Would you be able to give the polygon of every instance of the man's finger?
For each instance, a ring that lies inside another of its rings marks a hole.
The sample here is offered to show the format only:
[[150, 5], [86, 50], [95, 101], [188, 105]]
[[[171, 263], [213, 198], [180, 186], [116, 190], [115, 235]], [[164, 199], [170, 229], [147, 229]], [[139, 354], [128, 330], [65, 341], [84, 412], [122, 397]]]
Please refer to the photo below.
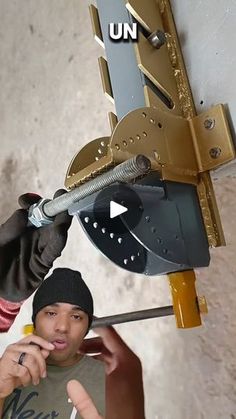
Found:
[[118, 363], [117, 358], [112, 356], [113, 355], [95, 354], [93, 355], [87, 355], [96, 360], [98, 360], [104, 363], [105, 373], [108, 375], [116, 368]]
[[[64, 211], [55, 216], [54, 223], [55, 226], [59, 225], [63, 225], [64, 226], [64, 230], [67, 231], [69, 228], [71, 224], [72, 220], [73, 217], [68, 214], [68, 211]], [[63, 189], [60, 189], [56, 191], [53, 198], [54, 199], [67, 193], [67, 191]]]
[[130, 350], [129, 348], [117, 333], [114, 328], [110, 326], [111, 327], [103, 327], [95, 328], [93, 329], [95, 333], [99, 335], [102, 339], [105, 346], [111, 353], [115, 353], [120, 350], [126, 349]]
[[29, 335], [17, 342], [17, 344], [22, 344], [20, 343], [27, 344], [31, 344], [29, 345], [35, 344], [33, 345], [38, 346], [42, 349], [44, 349], [47, 351], [51, 351], [56, 348], [55, 347], [53, 344], [38, 336], [34, 334], [30, 334], [32, 335]]
[[81, 352], [86, 353], [102, 353], [105, 348], [103, 341], [101, 337], [96, 337], [94, 338], [89, 338], [84, 340], [81, 345], [79, 349]]
[[37, 194], [33, 193], [25, 193], [18, 198], [18, 202], [21, 208], [25, 209], [29, 209], [30, 206], [38, 202], [41, 198], [42, 197]]
[[19, 237], [26, 230], [28, 221], [28, 214], [25, 210], [21, 209], [15, 211], [13, 215], [2, 225], [0, 227], [0, 246], [6, 245], [6, 244]]
[[37, 361], [31, 354], [25, 353], [24, 354], [23, 362], [20, 366], [18, 362], [19, 358], [19, 356], [23, 354], [18, 352], [14, 352], [12, 353], [14, 360], [13, 358], [14, 366], [14, 371], [13, 376], [17, 377], [22, 378], [25, 374], [30, 375], [30, 379], [34, 385], [40, 384], [39, 383], [42, 376], [40, 372], [40, 367]]
[[[33, 374], [35, 369], [35, 375], [40, 375], [43, 377], [46, 371], [46, 362], [41, 350], [37, 347], [32, 347], [31, 345], [25, 344], [16, 344], [11, 346], [9, 356], [11, 356], [11, 358], [15, 363], [19, 363], [19, 358], [21, 354], [25, 354], [23, 360], [21, 364], [30, 369], [32, 368]], [[48, 350], [47, 355], [48, 356], [49, 355], [49, 351]]]
[[67, 389], [68, 395], [76, 409], [83, 419], [104, 419], [98, 412], [95, 406], [94, 405], [92, 400], [84, 388], [79, 382], [75, 380], [70, 380], [67, 385]]
[[22, 386], [26, 387], [30, 385], [32, 381], [32, 378], [30, 374], [27, 369], [23, 369], [23, 367], [18, 373], [18, 378], [15, 379], [15, 382], [16, 388]]
[[38, 246], [41, 252], [41, 258], [43, 262], [46, 266], [52, 266], [52, 264], [57, 257], [59, 257], [66, 244], [67, 238], [67, 231], [65, 231], [62, 225], [55, 227], [53, 223], [50, 226], [44, 227], [44, 231], [41, 232]]

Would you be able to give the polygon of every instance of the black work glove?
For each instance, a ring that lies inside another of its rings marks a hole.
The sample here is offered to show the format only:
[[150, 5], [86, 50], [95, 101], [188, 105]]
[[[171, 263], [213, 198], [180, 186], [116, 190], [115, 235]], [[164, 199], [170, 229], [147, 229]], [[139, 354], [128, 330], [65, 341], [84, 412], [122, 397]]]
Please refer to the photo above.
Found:
[[[39, 201], [41, 197], [34, 194], [25, 194], [20, 196], [18, 201], [21, 208], [14, 212], [12, 216], [0, 227], [0, 297], [12, 302], [21, 301], [29, 297], [40, 284], [52, 266], [55, 259], [60, 256], [66, 244], [67, 238], [67, 232], [71, 224], [72, 218], [66, 211], [56, 216], [52, 224], [39, 228], [33, 227], [27, 227], [28, 219], [28, 213], [27, 209], [33, 204]], [[63, 190], [58, 190], [54, 197], [61, 195], [66, 192]]]

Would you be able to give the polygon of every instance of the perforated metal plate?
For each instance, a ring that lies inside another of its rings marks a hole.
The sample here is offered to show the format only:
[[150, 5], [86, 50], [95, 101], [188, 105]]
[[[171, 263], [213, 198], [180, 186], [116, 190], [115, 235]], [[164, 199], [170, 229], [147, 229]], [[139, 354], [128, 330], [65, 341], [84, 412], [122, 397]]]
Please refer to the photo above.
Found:
[[[178, 184], [169, 187], [169, 199], [166, 189], [167, 185], [162, 182], [158, 185], [156, 178], [153, 183], [149, 180], [150, 185], [140, 184], [115, 184], [82, 200], [70, 207], [69, 212], [72, 216], [76, 214], [83, 228], [95, 246], [107, 257], [117, 265], [129, 271], [149, 275], [157, 275], [189, 269], [198, 266], [206, 266], [210, 263], [206, 235], [203, 229], [198, 230], [202, 222], [200, 212], [196, 211], [195, 195], [186, 194], [191, 197], [188, 203], [182, 194], [182, 204], [189, 213], [191, 218], [186, 217], [186, 226], [179, 210], [179, 202], [175, 202], [175, 188]], [[126, 213], [111, 219], [109, 213], [112, 199], [130, 209]], [[185, 238], [192, 234], [193, 244], [191, 245]], [[136, 194], [137, 199], [130, 199]], [[122, 188], [124, 191], [122, 199]], [[138, 205], [133, 205], [135, 201]]]
[[131, 189], [135, 190], [141, 199], [143, 207], [142, 216], [136, 226], [132, 229], [132, 223], [133, 215], [131, 211], [121, 215], [121, 219], [136, 239], [143, 244], [145, 248], [167, 262], [173, 263], [178, 265], [178, 268], [183, 268], [183, 265], [189, 265], [188, 257], [182, 234], [178, 212], [175, 203], [167, 201], [164, 197], [163, 189], [161, 188], [149, 186], [133, 185]]

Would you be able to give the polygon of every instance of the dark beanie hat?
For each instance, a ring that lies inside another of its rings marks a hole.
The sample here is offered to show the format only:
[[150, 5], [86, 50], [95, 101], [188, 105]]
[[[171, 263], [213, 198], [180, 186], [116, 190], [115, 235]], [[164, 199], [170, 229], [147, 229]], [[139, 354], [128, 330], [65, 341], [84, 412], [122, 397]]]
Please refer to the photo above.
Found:
[[56, 303], [69, 303], [80, 307], [89, 317], [89, 329], [93, 319], [93, 299], [89, 289], [82, 278], [80, 272], [65, 268], [56, 268], [49, 277], [44, 280], [34, 295], [32, 320], [35, 324], [35, 319], [38, 312], [46, 306]]

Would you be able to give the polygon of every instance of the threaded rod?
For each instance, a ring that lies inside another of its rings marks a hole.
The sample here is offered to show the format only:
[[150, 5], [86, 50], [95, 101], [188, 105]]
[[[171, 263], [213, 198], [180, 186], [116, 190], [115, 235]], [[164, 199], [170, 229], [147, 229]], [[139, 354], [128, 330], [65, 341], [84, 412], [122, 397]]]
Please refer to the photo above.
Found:
[[66, 210], [74, 203], [96, 192], [113, 183], [118, 182], [127, 182], [133, 179], [146, 173], [151, 167], [151, 163], [149, 159], [143, 155], [138, 155], [118, 165], [114, 168], [86, 183], [65, 194], [58, 197], [46, 203], [43, 208], [44, 213], [48, 217], [53, 217], [58, 214]]

